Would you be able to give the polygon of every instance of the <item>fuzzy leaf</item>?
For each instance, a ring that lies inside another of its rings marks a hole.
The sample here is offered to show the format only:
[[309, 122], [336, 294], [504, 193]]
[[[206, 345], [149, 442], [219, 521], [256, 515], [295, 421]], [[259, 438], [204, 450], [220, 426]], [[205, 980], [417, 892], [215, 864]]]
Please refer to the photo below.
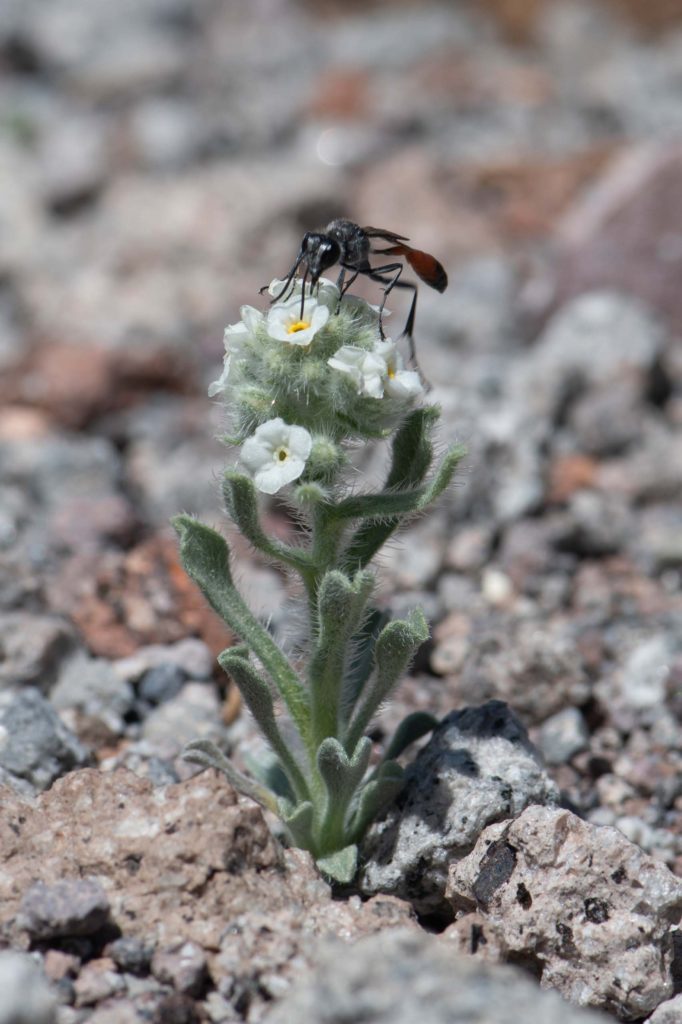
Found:
[[332, 854], [325, 856], [316, 859], [316, 864], [321, 873], [334, 882], [344, 885], [351, 883], [357, 871], [358, 851], [357, 845], [352, 844]]
[[258, 674], [245, 658], [235, 655], [231, 647], [219, 654], [218, 661], [221, 666], [235, 681], [248, 707], [268, 742], [279, 759], [297, 798], [302, 801], [309, 797], [309, 790], [303, 773], [284, 740], [277, 726], [272, 695], [267, 684]]
[[376, 672], [349, 726], [348, 733], [344, 743], [345, 749], [354, 749], [360, 737], [383, 702], [397, 683], [419, 647], [429, 636], [429, 629], [421, 609], [415, 609], [408, 620], [396, 620], [388, 624], [382, 631], [377, 640], [375, 650]]
[[463, 447], [457, 446], [448, 453], [441, 464], [431, 484], [400, 490], [382, 492], [378, 495], [361, 495], [341, 505], [346, 515], [366, 518], [353, 535], [343, 555], [342, 568], [348, 571], [354, 571], [367, 565], [378, 551], [403, 522], [405, 517], [422, 510], [439, 496], [450, 482], [465, 452]]
[[314, 849], [314, 841], [312, 836], [314, 819], [314, 812], [312, 803], [308, 801], [298, 805], [293, 812], [289, 812], [288, 801], [280, 800], [276, 811], [287, 828], [296, 846], [302, 849], [310, 850]]
[[259, 516], [257, 491], [251, 479], [245, 475], [232, 471], [228, 471], [224, 474], [223, 485], [223, 496], [228, 513], [241, 531], [254, 547], [273, 559], [279, 560], [300, 571], [310, 570], [311, 566], [310, 558], [307, 552], [287, 545], [268, 537], [262, 529]]
[[353, 654], [351, 664], [347, 667], [343, 684], [341, 709], [344, 720], [349, 718], [360, 694], [371, 674], [374, 662], [374, 651], [377, 638], [383, 628], [389, 622], [389, 614], [384, 610], [372, 608], [362, 628], [354, 636], [352, 640]]
[[272, 638], [247, 607], [233, 583], [229, 565], [229, 548], [220, 534], [187, 515], [178, 515], [171, 522], [180, 536], [180, 553], [185, 570], [198, 585], [211, 606], [258, 657], [281, 694], [304, 742], [310, 746], [310, 717], [306, 690], [292, 667]]
[[232, 786], [243, 795], [249, 797], [262, 806], [277, 813], [278, 807], [276, 797], [268, 790], [236, 769], [215, 744], [208, 740], [196, 740], [186, 745], [182, 753], [183, 760], [203, 766], [213, 768], [225, 775]]
[[354, 841], [359, 842], [362, 838], [368, 826], [389, 803], [393, 801], [404, 786], [404, 772], [400, 765], [393, 761], [383, 763], [380, 767], [376, 778], [369, 782], [362, 790], [357, 808], [350, 831]]
[[325, 574], [320, 584], [318, 594], [318, 611], [319, 633], [311, 660], [309, 673], [313, 723], [313, 733], [319, 743], [324, 737], [337, 735], [339, 726], [339, 710], [341, 691], [349, 641], [362, 618], [374, 581], [373, 575], [366, 571], [359, 573], [351, 580], [337, 570]]

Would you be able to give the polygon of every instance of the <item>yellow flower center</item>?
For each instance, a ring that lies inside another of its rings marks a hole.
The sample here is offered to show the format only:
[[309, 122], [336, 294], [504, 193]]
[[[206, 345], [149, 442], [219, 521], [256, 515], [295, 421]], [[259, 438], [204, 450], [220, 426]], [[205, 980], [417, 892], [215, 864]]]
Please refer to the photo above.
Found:
[[396, 375], [396, 371], [394, 366], [388, 365], [387, 375], [390, 380], [394, 379]]
[[287, 460], [289, 456], [289, 452], [287, 448], [283, 446], [281, 446], [275, 450], [274, 455], [274, 460], [281, 463]]
[[302, 320], [298, 320], [290, 324], [287, 329], [287, 333], [291, 334], [306, 330], [311, 326], [310, 323]]

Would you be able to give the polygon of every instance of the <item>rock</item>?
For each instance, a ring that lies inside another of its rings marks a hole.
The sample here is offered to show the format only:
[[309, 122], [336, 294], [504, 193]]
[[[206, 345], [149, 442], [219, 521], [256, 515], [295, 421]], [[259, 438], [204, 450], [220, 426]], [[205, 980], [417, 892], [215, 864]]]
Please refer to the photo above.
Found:
[[39, 159], [39, 173], [44, 201], [53, 213], [64, 215], [77, 210], [94, 199], [105, 184], [109, 165], [104, 123], [95, 117], [71, 117], [57, 119], [51, 124], [41, 140]]
[[179, 942], [156, 950], [151, 962], [152, 973], [160, 982], [172, 985], [175, 990], [185, 995], [198, 996], [207, 982], [207, 961], [203, 951], [195, 942]]
[[538, 734], [538, 745], [547, 763], [554, 765], [562, 764], [568, 762], [574, 755], [587, 747], [589, 742], [589, 734], [583, 716], [577, 708], [566, 708], [545, 721], [540, 728]]
[[113, 737], [122, 735], [125, 730], [125, 716], [133, 706], [134, 694], [132, 686], [120, 677], [108, 661], [101, 658], [90, 658], [83, 652], [79, 652], [66, 662], [50, 695], [51, 702], [59, 711], [71, 711], [76, 713], [76, 727], [80, 736], [99, 725]]
[[221, 721], [221, 706], [216, 689], [212, 684], [193, 682], [185, 684], [180, 692], [173, 698], [151, 711], [142, 724], [142, 738], [165, 757], [178, 755], [186, 743], [199, 738], [211, 739], [220, 745], [226, 738], [226, 731]]
[[32, 939], [43, 940], [64, 937], [90, 935], [102, 928], [107, 920], [109, 912], [109, 902], [101, 885], [95, 878], [74, 878], [60, 881], [50, 886], [40, 881], [33, 884], [23, 896], [18, 921], [19, 927], [27, 932]]
[[[38, 876], [49, 887], [66, 878], [95, 877], [108, 897], [111, 927], [120, 931], [122, 940], [139, 942], [141, 948], [117, 952], [116, 944], [105, 947], [105, 959], [141, 970], [154, 951], [189, 942], [204, 953], [210, 976], [219, 980], [220, 995], [229, 1003], [233, 1018], [239, 1015], [236, 1007], [250, 1005], [249, 1016], [254, 1022], [262, 1017], [267, 1002], [281, 993], [312, 959], [323, 934], [340, 934], [349, 941], [368, 933], [400, 925], [418, 928], [407, 905], [384, 895], [363, 903], [358, 896], [335, 902], [307, 852], [281, 849], [271, 836], [259, 808], [239, 798], [215, 772], [207, 771], [184, 782], [159, 788], [125, 770], [108, 773], [87, 770], [70, 773], [30, 805], [12, 793], [2, 792], [3, 813], [0, 819], [0, 935], [15, 933], [23, 894]], [[125, 976], [130, 995], [134, 982], [157, 985], [148, 996], [158, 1002], [158, 982]]]
[[660, 1004], [651, 1016], [647, 1020], [644, 1024], [678, 1024], [682, 1019], [682, 993], [672, 999]]
[[539, 723], [564, 708], [582, 705], [590, 694], [590, 683], [572, 626], [558, 618], [550, 622], [534, 616], [516, 619], [495, 616], [478, 624], [470, 636], [469, 651], [457, 683], [457, 692], [460, 699], [469, 701], [491, 697], [505, 699], [529, 724]]
[[383, 820], [371, 826], [362, 849], [364, 864], [360, 882], [363, 893], [387, 892], [409, 900], [420, 913], [443, 913], [444, 892], [449, 864], [467, 855], [486, 824], [517, 816], [528, 804], [555, 802], [559, 793], [545, 772], [522, 724], [502, 701], [490, 701], [484, 705], [453, 712], [445, 717], [407, 771], [405, 786]]
[[665, 338], [663, 329], [644, 305], [629, 296], [606, 292], [593, 291], [570, 300], [551, 318], [537, 342], [533, 356], [518, 384], [534, 413], [554, 418], [560, 411], [561, 405], [592, 388], [605, 389], [624, 380], [636, 381], [640, 394], [644, 393], [650, 373], [662, 351]]
[[0, 767], [21, 779], [25, 779], [38, 789], [46, 789], [64, 773], [89, 762], [90, 754], [75, 735], [63, 724], [48, 701], [35, 688], [29, 688], [14, 696], [9, 693], [0, 698]]
[[114, 962], [108, 958], [92, 959], [83, 967], [74, 983], [74, 987], [77, 1007], [92, 1006], [126, 990], [126, 984], [124, 979], [117, 971]]
[[619, 698], [630, 707], [643, 710], [658, 707], [665, 702], [667, 682], [674, 653], [674, 642], [671, 636], [665, 633], [657, 633], [638, 641], [627, 654], [621, 669], [617, 674], [616, 689]]
[[133, 937], [121, 937], [108, 945], [105, 950], [106, 954], [117, 964], [121, 971], [137, 976], [144, 976], [149, 972], [152, 950], [144, 945], [141, 940]]
[[189, 637], [173, 644], [163, 645], [159, 644], [140, 647], [132, 656], [116, 661], [114, 666], [118, 675], [131, 682], [138, 682], [148, 673], [155, 669], [166, 669], [170, 667], [179, 670], [187, 678], [195, 680], [210, 679], [213, 667], [213, 657], [209, 648], [204, 642], [196, 638]]
[[3, 949], [0, 953], [0, 1024], [55, 1024], [56, 1016], [56, 1001], [51, 993], [47, 982], [35, 959], [30, 955]]
[[348, 949], [329, 941], [320, 952], [315, 969], [265, 1017], [266, 1024], [290, 1024], [294, 1021], [304, 1021], [308, 1024], [344, 1024], [351, 1021], [361, 1021], [365, 1024], [413, 1024], [416, 1020], [424, 1024], [517, 1024], [532, 1017], [542, 1020], [544, 1024], [598, 1024], [601, 1016], [571, 1007], [554, 994], [538, 991], [537, 986], [520, 971], [487, 966], [462, 956], [457, 956], [435, 937], [398, 929], [367, 937]]
[[487, 920], [506, 959], [534, 965], [544, 988], [557, 988], [565, 997], [576, 1004], [604, 1009], [624, 1020], [639, 1020], [672, 994], [673, 925], [682, 915], [682, 885], [665, 866], [646, 855], [614, 828], [591, 826], [565, 810], [536, 806], [527, 808], [515, 821], [495, 824], [483, 832], [470, 856], [451, 865], [446, 894], [456, 911], [478, 910]]
[[0, 688], [21, 686], [28, 683], [37, 685], [46, 691], [54, 678], [60, 662], [73, 644], [73, 635], [67, 624], [62, 620], [53, 616], [30, 614], [26, 612], [17, 611], [0, 614]]
[[557, 231], [560, 253], [557, 280], [559, 294], [562, 299], [596, 287], [613, 289], [642, 299], [661, 312], [678, 328], [682, 323], [679, 283], [682, 261], [679, 237], [682, 230], [682, 206], [677, 188], [682, 168], [682, 151], [678, 143], [657, 142], [629, 147], [612, 162], [593, 189], [586, 192], [566, 214]]
[[138, 688], [138, 693], [141, 700], [152, 705], [159, 705], [177, 696], [187, 678], [186, 674], [179, 666], [165, 663], [149, 670], [142, 676]]

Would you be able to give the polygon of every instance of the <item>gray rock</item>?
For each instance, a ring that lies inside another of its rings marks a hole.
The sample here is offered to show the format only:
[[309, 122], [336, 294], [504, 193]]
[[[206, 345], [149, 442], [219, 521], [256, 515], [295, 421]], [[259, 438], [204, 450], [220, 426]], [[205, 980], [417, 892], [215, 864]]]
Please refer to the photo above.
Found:
[[105, 952], [118, 966], [123, 972], [135, 975], [144, 975], [148, 973], [153, 950], [139, 938], [132, 936], [123, 936], [107, 946]]
[[207, 963], [206, 954], [200, 946], [193, 942], [180, 940], [173, 945], [157, 949], [152, 958], [151, 967], [152, 973], [160, 982], [171, 984], [176, 991], [189, 995], [199, 995], [207, 979]]
[[0, 690], [6, 687], [14, 687], [28, 683], [35, 684], [46, 690], [54, 678], [59, 664], [73, 643], [73, 636], [66, 623], [53, 616], [37, 615], [16, 611], [0, 615]]
[[144, 701], [154, 705], [161, 704], [177, 695], [180, 691], [187, 678], [186, 674], [178, 665], [166, 664], [161, 664], [147, 671], [140, 681], [138, 689], [139, 698]]
[[682, 1019], [682, 993], [665, 1002], [658, 1006], [650, 1018], [644, 1024], [679, 1024]]
[[121, 677], [106, 659], [92, 658], [80, 651], [66, 663], [59, 674], [57, 682], [50, 694], [51, 703], [59, 710], [74, 710], [89, 719], [103, 724], [107, 730], [115, 736], [123, 734], [125, 730], [124, 716], [132, 707], [135, 695], [132, 686]]
[[505, 959], [534, 964], [544, 987], [557, 988], [569, 1001], [614, 1012], [621, 1020], [639, 1020], [672, 994], [673, 926], [682, 913], [682, 883], [661, 863], [648, 856], [613, 828], [592, 826], [565, 810], [537, 806], [527, 808], [515, 821], [493, 825], [482, 834], [470, 856], [451, 866], [446, 894], [456, 911], [476, 910], [484, 916]]
[[105, 923], [109, 915], [109, 901], [100, 883], [94, 878], [75, 878], [58, 882], [49, 886], [40, 881], [31, 886], [24, 895], [17, 923], [24, 930], [28, 932], [32, 939], [42, 940], [54, 938], [91, 935], [99, 930]]
[[46, 978], [37, 963], [30, 955], [9, 950], [0, 951], [0, 1024], [53, 1024], [56, 1018], [56, 1002], [50, 991]]
[[86, 765], [90, 760], [89, 752], [72, 732], [61, 721], [48, 701], [35, 688], [28, 688], [16, 696], [5, 694], [0, 700], [0, 767], [14, 775], [27, 780], [39, 790], [47, 789], [60, 775], [74, 768]]
[[360, 940], [351, 947], [330, 940], [319, 956], [317, 968], [296, 986], [265, 1018], [266, 1024], [290, 1024], [294, 1021], [304, 1021], [308, 1024], [347, 1024], [361, 1021], [365, 1024], [488, 1024], [513, 1024], [530, 1019], [542, 1020], [543, 1024], [596, 1024], [603, 1019], [598, 1015], [571, 1007], [553, 993], [542, 992], [522, 971], [487, 966], [467, 957], [455, 955], [433, 936], [393, 929]]
[[221, 726], [220, 711], [220, 704], [216, 690], [211, 684], [192, 682], [186, 684], [176, 696], [152, 711], [144, 721], [142, 728], [142, 738], [164, 756], [176, 756], [184, 745], [194, 739], [209, 738], [221, 743], [225, 738], [225, 729]]
[[574, 755], [585, 748], [589, 741], [589, 735], [583, 716], [577, 708], [567, 708], [552, 716], [543, 723], [539, 731], [538, 744], [547, 762], [553, 765], [563, 764], [570, 760]]
[[405, 787], [384, 819], [370, 828], [362, 853], [365, 861], [360, 884], [365, 893], [391, 893], [411, 901], [419, 913], [437, 913], [443, 909], [448, 865], [469, 853], [483, 829], [492, 822], [515, 817], [530, 803], [553, 803], [559, 798], [557, 788], [545, 773], [539, 755], [530, 742], [523, 726], [503, 702], [493, 700], [482, 706], [451, 713], [440, 724], [427, 744], [407, 770]]
[[528, 367], [522, 385], [534, 409], [553, 415], [567, 396], [580, 393], [590, 387], [603, 387], [626, 376], [638, 375], [644, 380], [662, 350], [665, 336], [661, 327], [644, 305], [625, 295], [607, 292], [590, 292], [569, 301], [552, 318], [538, 341], [533, 360]]
[[204, 642], [197, 638], [186, 638], [174, 644], [165, 645], [155, 644], [139, 648], [133, 655], [119, 660], [114, 663], [115, 670], [118, 675], [129, 682], [137, 682], [148, 672], [156, 668], [171, 666], [180, 670], [188, 678], [195, 680], [209, 679], [213, 671], [214, 660], [210, 650]]
[[576, 639], [575, 626], [557, 617], [551, 622], [536, 615], [516, 618], [494, 615], [472, 631], [467, 658], [458, 681], [458, 692], [464, 700], [473, 701], [488, 698], [503, 698], [530, 724], [539, 723], [566, 707], [580, 706], [591, 694], [591, 684]]

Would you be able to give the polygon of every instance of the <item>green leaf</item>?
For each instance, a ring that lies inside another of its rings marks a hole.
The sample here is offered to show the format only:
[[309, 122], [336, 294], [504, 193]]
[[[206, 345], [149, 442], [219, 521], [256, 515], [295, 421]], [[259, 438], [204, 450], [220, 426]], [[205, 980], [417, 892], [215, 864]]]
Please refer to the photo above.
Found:
[[384, 761], [392, 760], [398, 757], [408, 746], [433, 730], [438, 725], [438, 720], [432, 715], [423, 711], [415, 711], [402, 720], [388, 746], [384, 755]]
[[237, 791], [253, 800], [269, 810], [278, 813], [278, 805], [276, 797], [268, 790], [236, 769], [215, 744], [208, 740], [196, 740], [186, 745], [182, 753], [182, 759], [186, 761], [215, 769], [225, 775], [230, 783]]
[[229, 549], [223, 537], [215, 531], [187, 515], [178, 515], [171, 522], [180, 536], [180, 554], [186, 572], [198, 585], [211, 606], [259, 658], [285, 702], [291, 716], [306, 746], [311, 747], [310, 714], [306, 689], [282, 652], [245, 604], [234, 585], [229, 568]]
[[374, 663], [374, 651], [377, 638], [382, 629], [389, 622], [389, 614], [384, 610], [373, 608], [369, 613], [362, 627], [352, 638], [352, 657], [349, 665], [347, 665], [342, 689], [341, 712], [343, 720], [347, 721], [351, 714], [356, 702], [372, 672]]
[[[360, 525], [349, 542], [342, 557], [341, 566], [345, 571], [354, 571], [367, 565], [409, 514], [416, 514], [436, 499], [450, 483], [458, 465], [465, 454], [463, 446], [456, 446], [445, 456], [431, 484], [402, 490], [385, 491], [377, 495], [360, 495], [341, 504], [343, 515], [363, 517], [367, 520]], [[419, 470], [427, 463], [423, 457], [419, 463]], [[406, 473], [405, 480], [411, 482], [411, 476]]]
[[257, 492], [252, 480], [245, 475], [230, 470], [224, 474], [223, 485], [223, 494], [226, 507], [232, 519], [252, 545], [269, 557], [283, 562], [301, 572], [310, 571], [311, 567], [310, 556], [304, 550], [295, 548], [268, 537], [262, 529], [259, 516]]
[[358, 852], [357, 845], [352, 844], [334, 853], [316, 859], [316, 864], [321, 873], [334, 882], [341, 884], [351, 884], [357, 870]]
[[244, 657], [234, 654], [234, 648], [228, 648], [219, 655], [218, 660], [222, 668], [234, 679], [247, 706], [279, 759], [297, 798], [301, 800], [308, 799], [310, 794], [303, 772], [284, 740], [277, 726], [272, 695], [267, 684]]
[[415, 609], [408, 620], [396, 620], [388, 624], [382, 631], [377, 640], [375, 650], [376, 672], [350, 723], [344, 745], [346, 749], [354, 749], [360, 737], [411, 661], [419, 646], [429, 638], [429, 629], [421, 609]]
[[361, 793], [356, 811], [351, 825], [350, 832], [355, 842], [360, 842], [368, 826], [380, 813], [390, 803], [395, 799], [402, 789], [404, 784], [404, 772], [400, 765], [393, 761], [383, 763], [380, 767], [376, 778], [366, 784]]
[[312, 803], [308, 801], [298, 805], [292, 813], [286, 800], [279, 800], [277, 810], [278, 814], [288, 830], [296, 846], [302, 849], [313, 851], [314, 847], [313, 831], [314, 817], [314, 811]]
[[318, 612], [319, 632], [310, 663], [309, 673], [313, 726], [313, 734], [318, 744], [327, 736], [335, 736], [339, 728], [339, 710], [341, 690], [348, 651], [349, 640], [362, 619], [374, 582], [372, 573], [365, 571], [358, 573], [351, 581], [342, 573], [334, 570], [325, 574], [320, 584], [318, 594]]

